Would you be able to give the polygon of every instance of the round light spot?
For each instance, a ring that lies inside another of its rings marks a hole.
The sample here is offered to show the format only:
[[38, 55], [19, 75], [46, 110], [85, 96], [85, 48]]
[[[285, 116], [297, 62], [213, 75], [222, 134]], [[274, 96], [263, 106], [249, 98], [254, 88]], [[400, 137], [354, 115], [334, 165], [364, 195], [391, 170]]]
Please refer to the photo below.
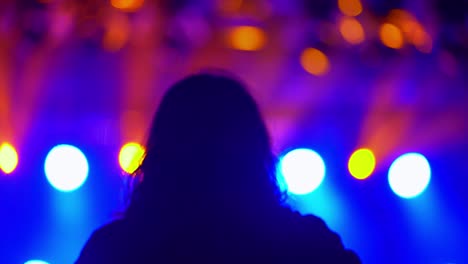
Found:
[[379, 32], [382, 43], [389, 48], [398, 49], [402, 47], [404, 43], [403, 35], [400, 29], [396, 26], [392, 24], [388, 23], [384, 23], [380, 28], [380, 32]]
[[326, 55], [321, 51], [317, 49], [313, 48], [306, 48], [302, 53], [300, 59], [301, 64], [304, 69], [309, 73], [318, 76], [323, 75], [329, 71], [330, 65], [329, 61]]
[[87, 160], [84, 154], [76, 147], [64, 144], [55, 146], [47, 155], [44, 168], [47, 179], [52, 186], [59, 191], [68, 192], [78, 189], [87, 179], [89, 169]]
[[28, 261], [27, 261], [23, 264], [49, 264], [48, 262], [40, 260], [30, 260]]
[[375, 157], [372, 151], [368, 149], [363, 148], [357, 150], [350, 156], [348, 164], [348, 168], [351, 175], [357, 179], [363, 180], [367, 178], [371, 175], [375, 168], [376, 162]]
[[136, 171], [140, 165], [145, 153], [145, 149], [141, 145], [137, 143], [132, 142], [124, 145], [120, 150], [118, 160], [119, 158], [119, 163], [121, 167], [125, 172], [130, 174]]
[[344, 39], [351, 44], [355, 44], [354, 45], [362, 43], [365, 39], [365, 35], [364, 30], [361, 24], [357, 19], [350, 17], [343, 17], [340, 21], [339, 26], [340, 32]]
[[264, 48], [267, 38], [265, 32], [261, 28], [253, 26], [238, 26], [233, 28], [229, 32], [228, 36], [228, 40], [232, 48], [239, 50], [248, 51], [254, 51]]
[[135, 11], [139, 9], [143, 6], [144, 2], [144, 0], [111, 0], [110, 2], [112, 6], [118, 9], [125, 11], [131, 12]]
[[323, 160], [319, 154], [312, 150], [303, 148], [296, 149], [289, 152], [280, 159], [279, 169], [279, 173], [278, 177], [282, 177], [279, 179], [280, 185], [283, 183], [288, 192], [299, 195], [307, 194], [318, 188], [322, 182], [325, 176], [325, 165]]
[[390, 167], [388, 174], [388, 181], [391, 188], [394, 193], [403, 198], [412, 198], [421, 194], [427, 187], [430, 181], [431, 175], [431, 171], [429, 163], [425, 157], [418, 153], [409, 153], [402, 155], [395, 160]]
[[338, 6], [341, 12], [346, 15], [349, 16], [358, 16], [362, 11], [362, 5], [360, 0], [338, 0]]
[[3, 143], [0, 147], [0, 168], [4, 173], [9, 174], [13, 172], [16, 168], [18, 163], [18, 155], [15, 149], [11, 144], [7, 143]]

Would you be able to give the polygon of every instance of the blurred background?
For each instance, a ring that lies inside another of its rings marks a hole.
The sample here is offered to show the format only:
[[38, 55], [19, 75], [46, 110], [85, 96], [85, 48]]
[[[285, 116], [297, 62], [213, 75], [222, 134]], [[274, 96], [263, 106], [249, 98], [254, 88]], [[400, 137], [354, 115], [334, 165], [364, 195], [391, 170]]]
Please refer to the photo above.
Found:
[[207, 69], [225, 69], [244, 80], [257, 101], [269, 127], [275, 152], [280, 158], [278, 177], [282, 187], [290, 192], [290, 206], [304, 214], [316, 214], [341, 235], [345, 245], [355, 250], [365, 263], [468, 263], [468, 185], [468, 48], [468, 0], [82, 0], [0, 0], [0, 263], [72, 263], [93, 230], [116, 217], [124, 210], [131, 180], [127, 173], [134, 169], [142, 153], [150, 120], [163, 94], [171, 84], [188, 74]]

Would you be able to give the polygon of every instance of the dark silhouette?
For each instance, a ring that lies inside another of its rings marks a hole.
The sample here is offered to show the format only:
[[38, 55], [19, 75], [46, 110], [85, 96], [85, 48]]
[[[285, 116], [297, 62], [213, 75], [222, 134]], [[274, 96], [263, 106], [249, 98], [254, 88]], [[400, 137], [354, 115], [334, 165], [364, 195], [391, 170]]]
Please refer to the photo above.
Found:
[[329, 230], [322, 220], [313, 216], [301, 216], [282, 205], [284, 195], [278, 191], [275, 176], [275, 158], [271, 151], [267, 130], [255, 102], [239, 81], [221, 74], [210, 74], [206, 73], [189, 77], [175, 84], [165, 95], [154, 119], [147, 144], [147, 153], [138, 172], [144, 178], [135, 189], [129, 206], [124, 217], [95, 231], [83, 249], [77, 263], [300, 263], [360, 263], [358, 256], [344, 248], [338, 235]]

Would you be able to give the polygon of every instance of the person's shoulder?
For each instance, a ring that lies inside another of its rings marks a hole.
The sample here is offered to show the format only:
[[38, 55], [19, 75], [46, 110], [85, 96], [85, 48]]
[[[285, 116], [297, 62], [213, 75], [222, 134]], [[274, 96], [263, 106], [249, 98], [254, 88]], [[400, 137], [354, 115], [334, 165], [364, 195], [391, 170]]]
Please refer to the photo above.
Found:
[[113, 258], [117, 254], [126, 248], [125, 242], [128, 241], [128, 222], [122, 219], [115, 220], [104, 225], [93, 232], [83, 248], [79, 257], [76, 263], [98, 263], [101, 261], [108, 261]]
[[327, 225], [324, 220], [314, 215], [303, 215], [296, 211], [294, 211], [288, 208], [283, 208], [281, 212], [281, 216], [282, 222], [291, 228], [301, 230], [301, 234], [305, 231], [330, 231]]
[[110, 246], [114, 244], [120, 243], [121, 241], [125, 241], [128, 234], [129, 225], [125, 219], [119, 219], [105, 224], [93, 232], [88, 242], [93, 242], [98, 243], [103, 245], [106, 244]]
[[314, 215], [302, 215], [297, 212], [291, 212], [291, 220], [294, 224], [295, 227], [301, 230], [301, 233], [308, 234], [312, 233], [315, 234], [315, 237], [320, 237], [320, 235], [329, 236], [339, 239], [339, 236], [333, 231], [329, 227], [323, 219]]
[[314, 215], [302, 215], [296, 211], [286, 210], [283, 215], [284, 222], [282, 224], [287, 226], [286, 230], [292, 235], [288, 238], [295, 241], [294, 246], [301, 251], [298, 255], [306, 255], [314, 258], [319, 263], [360, 263], [359, 257], [353, 252], [345, 248], [341, 238], [337, 233], [330, 229], [324, 220]]
[[93, 234], [104, 237], [121, 235], [126, 232], [124, 232], [128, 227], [128, 221], [124, 219], [117, 219], [112, 221], [105, 224], [99, 228], [95, 230]]

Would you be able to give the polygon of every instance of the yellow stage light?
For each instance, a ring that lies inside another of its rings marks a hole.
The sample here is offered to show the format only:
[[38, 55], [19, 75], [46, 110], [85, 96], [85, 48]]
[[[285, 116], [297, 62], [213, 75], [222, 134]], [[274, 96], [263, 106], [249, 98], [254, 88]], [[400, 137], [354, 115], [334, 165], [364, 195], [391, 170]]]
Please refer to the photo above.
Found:
[[11, 144], [7, 143], [3, 143], [0, 147], [0, 168], [4, 173], [9, 174], [13, 172], [16, 168], [18, 164], [18, 156], [17, 152], [13, 146]]
[[119, 163], [122, 169], [126, 172], [130, 174], [136, 171], [140, 165], [144, 156], [145, 152], [145, 151], [144, 147], [137, 143], [132, 142], [126, 144], [121, 148], [118, 159], [119, 159]]
[[348, 166], [349, 171], [351, 175], [357, 179], [363, 180], [369, 177], [373, 172], [375, 168], [376, 162], [375, 157], [372, 151], [368, 149], [363, 148], [357, 150], [353, 153], [349, 159]]

